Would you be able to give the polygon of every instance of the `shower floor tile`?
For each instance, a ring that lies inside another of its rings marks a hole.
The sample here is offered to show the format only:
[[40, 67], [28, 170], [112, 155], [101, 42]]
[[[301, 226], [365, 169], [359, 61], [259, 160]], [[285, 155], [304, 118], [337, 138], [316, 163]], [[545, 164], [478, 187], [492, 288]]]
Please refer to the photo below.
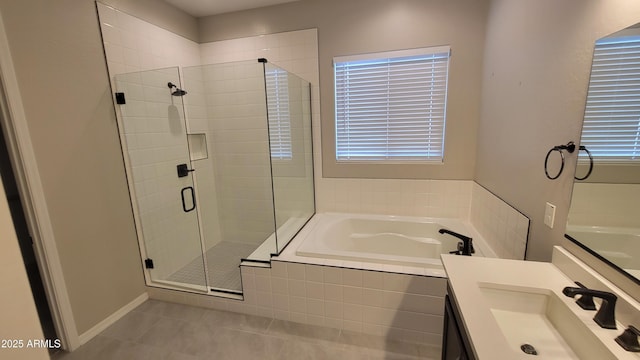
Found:
[[[242, 291], [241, 279], [239, 266], [242, 258], [246, 258], [258, 247], [253, 244], [248, 244], [223, 241], [214, 246], [206, 252], [208, 274], [209, 276], [209, 287], [219, 289], [237, 291]], [[205, 285], [205, 280], [202, 257], [198, 257], [185, 266], [168, 277], [167, 281], [199, 285]]]

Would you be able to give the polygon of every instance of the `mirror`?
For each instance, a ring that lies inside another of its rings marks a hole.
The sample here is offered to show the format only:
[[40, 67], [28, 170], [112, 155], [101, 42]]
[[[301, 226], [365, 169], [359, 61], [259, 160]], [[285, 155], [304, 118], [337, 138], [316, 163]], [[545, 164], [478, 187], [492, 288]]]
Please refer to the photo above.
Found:
[[[634, 281], [640, 285], [640, 129], [640, 23], [596, 41], [593, 59], [580, 146], [585, 146], [588, 151], [580, 150], [565, 237]], [[593, 160], [593, 172], [584, 180], [577, 180], [588, 174], [590, 165], [589, 152]]]

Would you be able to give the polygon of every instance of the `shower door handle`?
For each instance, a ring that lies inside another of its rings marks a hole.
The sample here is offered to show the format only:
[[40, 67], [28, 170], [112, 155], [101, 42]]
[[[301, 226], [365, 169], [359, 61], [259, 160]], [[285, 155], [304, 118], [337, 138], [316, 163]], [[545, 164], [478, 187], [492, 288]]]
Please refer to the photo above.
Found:
[[[195, 209], [196, 207], [196, 203], [194, 189], [192, 186], [186, 186], [188, 187], [184, 187], [181, 191], [181, 196], [183, 211], [185, 212], [189, 212]], [[192, 205], [189, 209], [187, 206], [185, 199], [185, 193], [188, 189], [191, 193]]]

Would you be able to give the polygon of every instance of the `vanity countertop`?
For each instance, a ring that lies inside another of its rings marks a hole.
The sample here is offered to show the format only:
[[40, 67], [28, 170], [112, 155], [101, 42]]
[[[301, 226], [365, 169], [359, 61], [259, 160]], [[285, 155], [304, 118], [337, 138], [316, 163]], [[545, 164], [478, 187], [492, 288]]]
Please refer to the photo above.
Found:
[[618, 330], [608, 330], [600, 328], [593, 320], [594, 312], [582, 310], [573, 299], [562, 295], [562, 289], [567, 286], [576, 286], [572, 280], [551, 263], [449, 255], [441, 255], [449, 280], [452, 301], [455, 301], [461, 314], [463, 325], [470, 337], [470, 341], [477, 359], [484, 360], [545, 359], [544, 353], [533, 357], [510, 345], [493, 314], [488, 301], [482, 290], [488, 286], [493, 288], [518, 289], [527, 292], [546, 294], [554, 294], [586, 325], [587, 329], [595, 334], [605, 345], [607, 349], [619, 359], [640, 359], [640, 355], [625, 351], [612, 340], [623, 331], [623, 326], [618, 323]]

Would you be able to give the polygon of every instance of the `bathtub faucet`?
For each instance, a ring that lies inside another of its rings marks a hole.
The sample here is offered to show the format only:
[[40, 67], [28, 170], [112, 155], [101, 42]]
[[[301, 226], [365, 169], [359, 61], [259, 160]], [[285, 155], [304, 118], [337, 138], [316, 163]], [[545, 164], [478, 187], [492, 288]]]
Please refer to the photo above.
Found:
[[472, 238], [455, 232], [447, 229], [442, 228], [438, 230], [440, 234], [448, 234], [453, 236], [461, 240], [463, 242], [459, 242], [457, 251], [453, 251], [449, 253], [458, 255], [462, 255], [471, 256], [471, 254], [475, 253], [472, 242]]

